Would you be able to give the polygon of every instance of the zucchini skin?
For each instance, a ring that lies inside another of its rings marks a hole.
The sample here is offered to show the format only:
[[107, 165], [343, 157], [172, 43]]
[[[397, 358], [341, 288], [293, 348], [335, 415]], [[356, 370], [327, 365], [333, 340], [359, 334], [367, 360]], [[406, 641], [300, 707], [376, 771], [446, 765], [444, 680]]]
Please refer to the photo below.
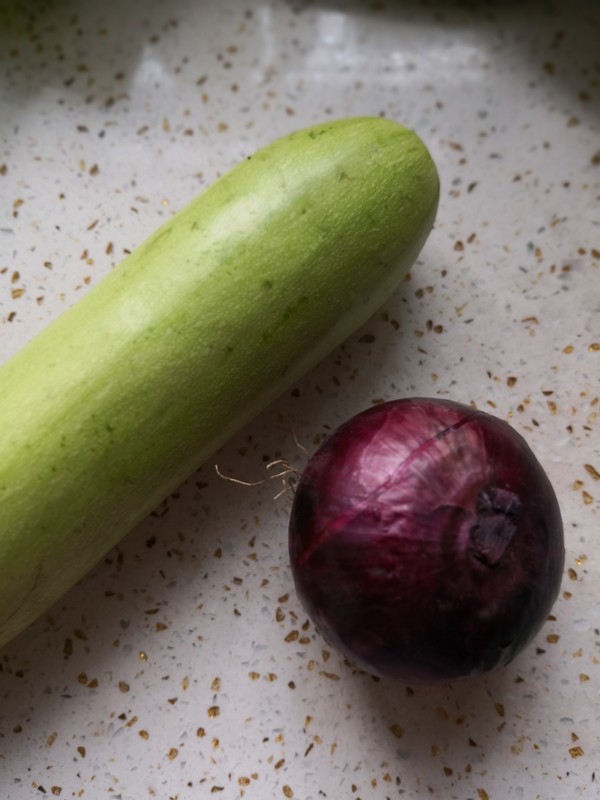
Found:
[[413, 263], [433, 226], [440, 191], [437, 170], [425, 146], [410, 130], [390, 120], [366, 117], [344, 119], [305, 129], [278, 140], [239, 164], [163, 225], [96, 286], [0, 368], [0, 647], [46, 610], [128, 532], [238, 430], [360, 326], [382, 305]]

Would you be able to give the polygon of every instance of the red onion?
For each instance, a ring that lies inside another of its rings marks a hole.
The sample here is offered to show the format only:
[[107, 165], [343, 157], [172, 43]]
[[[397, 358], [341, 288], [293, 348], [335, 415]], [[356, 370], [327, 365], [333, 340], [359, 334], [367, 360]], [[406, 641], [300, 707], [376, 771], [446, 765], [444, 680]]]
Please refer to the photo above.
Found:
[[532, 640], [548, 615], [559, 591], [564, 563], [563, 529], [558, 503], [548, 477], [523, 438], [505, 422], [464, 405], [448, 401], [417, 398], [388, 402], [373, 407], [350, 419], [329, 436], [311, 458], [297, 485], [290, 521], [289, 544], [292, 571], [298, 595], [310, 617], [327, 640], [361, 668], [371, 673], [407, 682], [436, 683], [479, 674], [507, 664]]

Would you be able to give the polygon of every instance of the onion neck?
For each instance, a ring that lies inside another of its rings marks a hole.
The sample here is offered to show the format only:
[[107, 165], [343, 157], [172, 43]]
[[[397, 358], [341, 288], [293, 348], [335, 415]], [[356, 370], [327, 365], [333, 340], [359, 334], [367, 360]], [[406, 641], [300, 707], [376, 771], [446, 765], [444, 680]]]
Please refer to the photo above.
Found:
[[476, 520], [470, 530], [470, 541], [473, 548], [474, 557], [489, 567], [494, 567], [501, 561], [517, 530], [517, 526], [522, 512], [522, 505], [516, 494], [511, 491], [497, 487], [488, 487], [479, 493], [477, 501], [477, 511]]

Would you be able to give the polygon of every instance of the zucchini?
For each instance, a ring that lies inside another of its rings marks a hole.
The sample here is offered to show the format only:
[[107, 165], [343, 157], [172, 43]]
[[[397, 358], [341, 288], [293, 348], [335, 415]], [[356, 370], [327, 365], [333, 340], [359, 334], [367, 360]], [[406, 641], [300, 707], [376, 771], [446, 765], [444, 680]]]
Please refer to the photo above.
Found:
[[419, 253], [433, 225], [440, 190], [436, 168], [425, 146], [413, 132], [390, 120], [366, 117], [340, 120], [299, 131], [269, 145], [235, 167], [160, 228], [96, 286], [0, 368], [0, 645], [14, 637], [82, 577], [100, 558], [240, 428], [369, 318], [398, 284]]

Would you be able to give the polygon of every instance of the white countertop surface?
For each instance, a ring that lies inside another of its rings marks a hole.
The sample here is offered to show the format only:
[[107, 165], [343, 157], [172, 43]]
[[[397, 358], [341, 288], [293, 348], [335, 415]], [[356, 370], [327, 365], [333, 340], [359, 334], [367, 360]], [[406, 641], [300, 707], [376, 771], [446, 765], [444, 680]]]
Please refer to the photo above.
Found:
[[428, 145], [441, 173], [442, 193], [436, 226], [409, 279], [368, 324], [231, 441], [215, 458], [224, 471], [252, 481], [263, 476], [266, 461], [281, 457], [301, 462], [293, 432], [310, 450], [325, 432], [374, 401], [407, 395], [434, 395], [472, 403], [507, 420], [526, 437], [554, 483], [564, 517], [567, 554], [563, 586], [552, 615], [532, 645], [505, 670], [470, 682], [433, 688], [397, 686], [356, 672], [322, 641], [295, 598], [287, 557], [287, 500], [273, 501], [273, 486], [246, 488], [219, 480], [210, 464], [199, 471], [50, 611], [0, 651], [0, 797], [15, 800], [45, 796], [115, 800], [213, 798], [328, 800], [440, 798], [444, 800], [590, 800], [600, 796], [600, 209], [600, 70], [600, 8], [596, 2], [295, 2], [67, 1], [0, 3], [0, 361], [4, 361], [166, 219], [230, 166], [279, 135], [329, 118], [384, 113], [416, 130]]

